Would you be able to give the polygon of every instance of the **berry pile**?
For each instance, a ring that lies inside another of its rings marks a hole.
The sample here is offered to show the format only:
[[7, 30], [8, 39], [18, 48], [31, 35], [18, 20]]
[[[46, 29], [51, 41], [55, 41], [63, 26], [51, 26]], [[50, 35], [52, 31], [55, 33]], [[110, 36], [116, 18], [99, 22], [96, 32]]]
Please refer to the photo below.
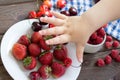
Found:
[[[32, 70], [32, 71], [31, 73], [30, 71], [30, 76], [31, 80], [36, 80], [41, 79], [39, 78], [45, 79], [49, 78], [51, 74], [56, 78], [58, 78], [62, 76], [70, 65], [72, 64], [72, 60], [68, 57], [68, 53], [66, 45], [60, 44], [52, 46], [47, 45], [45, 42], [45, 40], [52, 38], [54, 36], [43, 36], [38, 33], [40, 32], [33, 32], [31, 36], [31, 37], [28, 38], [27, 35], [22, 35], [14, 45], [13, 44], [12, 53], [13, 55], [16, 59], [17, 60], [22, 62], [25, 69], [28, 70]], [[37, 68], [39, 69], [35, 71], [33, 71], [33, 69]], [[39, 65], [39, 68], [36, 66]], [[39, 64], [40, 62], [40, 66]]]
[[90, 37], [88, 41], [89, 44], [96, 45], [102, 43], [106, 34], [105, 29], [104, 31], [104, 27], [101, 27], [101, 28], [94, 32]]
[[112, 63], [112, 60], [115, 60], [116, 62], [120, 62], [120, 52], [117, 50], [114, 49], [112, 50], [111, 51], [107, 56], [106, 55], [104, 59], [100, 58], [97, 60], [96, 65], [100, 67], [106, 66], [104, 65], [106, 64], [107, 65]]

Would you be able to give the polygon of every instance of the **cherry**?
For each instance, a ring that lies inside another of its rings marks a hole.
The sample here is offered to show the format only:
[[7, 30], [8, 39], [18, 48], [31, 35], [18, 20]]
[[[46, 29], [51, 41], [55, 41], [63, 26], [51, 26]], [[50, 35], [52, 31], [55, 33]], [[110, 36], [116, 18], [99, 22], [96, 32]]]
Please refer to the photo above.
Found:
[[59, 13], [66, 15], [66, 16], [70, 16], [70, 13], [67, 11], [62, 11]]
[[69, 10], [70, 15], [73, 16], [77, 15], [77, 9], [74, 7], [70, 7]]
[[30, 73], [29, 76], [31, 80], [40, 80], [40, 74], [36, 71], [34, 71]]
[[32, 30], [37, 32], [37, 31], [41, 30], [42, 26], [42, 24], [41, 26], [39, 22], [33, 22], [32, 25]]
[[94, 0], [95, 4], [101, 0]]

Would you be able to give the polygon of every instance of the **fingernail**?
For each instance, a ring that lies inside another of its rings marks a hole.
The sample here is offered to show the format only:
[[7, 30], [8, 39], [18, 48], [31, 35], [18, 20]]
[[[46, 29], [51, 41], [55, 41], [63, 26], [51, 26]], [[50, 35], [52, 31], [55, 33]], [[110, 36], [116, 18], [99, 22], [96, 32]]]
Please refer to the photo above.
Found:
[[78, 61], [81, 63], [83, 63], [83, 59], [79, 58]]
[[43, 17], [41, 17], [40, 20], [41, 22], [43, 19]]
[[45, 43], [49, 45], [51, 43], [49, 41], [45, 41], [47, 42]]

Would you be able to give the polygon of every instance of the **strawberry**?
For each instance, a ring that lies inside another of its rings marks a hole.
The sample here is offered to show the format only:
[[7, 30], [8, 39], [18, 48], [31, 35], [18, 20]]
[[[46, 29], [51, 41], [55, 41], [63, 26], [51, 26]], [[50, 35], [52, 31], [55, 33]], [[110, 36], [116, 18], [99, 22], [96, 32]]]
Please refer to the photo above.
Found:
[[57, 7], [61, 9], [65, 7], [66, 3], [66, 0], [57, 0]]
[[67, 67], [71, 66], [72, 62], [72, 60], [71, 59], [67, 57], [68, 58], [65, 58], [63, 62], [65, 66], [66, 67]]
[[13, 46], [12, 51], [13, 56], [18, 60], [22, 60], [26, 57], [27, 53], [27, 47], [26, 46], [19, 43], [15, 43]]
[[107, 42], [109, 41], [105, 42], [105, 48], [110, 49], [112, 46], [111, 42]]
[[53, 60], [53, 56], [51, 52], [44, 51], [44, 53], [43, 51], [39, 57], [39, 62], [44, 65], [51, 65]]
[[30, 79], [31, 80], [40, 80], [40, 76], [39, 72], [35, 71], [32, 71], [32, 73], [31, 71], [29, 75]]
[[19, 38], [18, 43], [25, 45], [26, 46], [28, 46], [30, 44], [30, 40], [29, 39], [26, 35], [23, 35]]
[[51, 67], [50, 67], [47, 65], [42, 65], [38, 70], [38, 71], [40, 74], [43, 80], [44, 79], [48, 79], [50, 76], [51, 71]]
[[104, 60], [106, 64], [110, 64], [112, 61], [112, 60], [111, 56], [107, 55], [105, 58], [105, 60]]
[[31, 37], [31, 41], [34, 43], [39, 43], [39, 42], [42, 37], [42, 34], [41, 36], [39, 32], [34, 32]]
[[114, 40], [112, 45], [114, 48], [118, 48], [120, 44], [119, 41], [115, 40], [115, 42]]
[[34, 69], [36, 67], [37, 63], [36, 59], [34, 57], [30, 56], [29, 56], [25, 58], [24, 57], [23, 63], [24, 67], [26, 68], [24, 69], [30, 70]]
[[30, 11], [29, 13], [29, 17], [30, 19], [35, 18], [37, 18], [37, 15], [35, 11]]
[[55, 59], [62, 61], [66, 58], [68, 53], [67, 49], [65, 45], [56, 45], [58, 46], [54, 49], [53, 53], [53, 57], [54, 55]]
[[45, 40], [52, 38], [52, 36], [45, 36], [40, 39], [39, 44], [43, 50], [50, 50], [52, 48], [50, 46], [46, 44]]
[[105, 64], [104, 60], [100, 58], [100, 59], [97, 60], [96, 65], [100, 67], [106, 66], [105, 65]]
[[62, 76], [63, 75], [64, 75], [66, 69], [65, 66], [64, 66], [61, 64], [57, 62], [53, 62], [52, 66], [51, 64], [52, 71], [52, 75], [56, 78], [58, 78]]
[[48, 6], [49, 10], [52, 6], [52, 4], [50, 0], [45, 0], [43, 3], [43, 4]]
[[119, 54], [118, 50], [111, 50], [110, 56], [114, 59], [119, 55]]
[[41, 50], [40, 46], [34, 43], [31, 43], [28, 48], [30, 55], [36, 57], [40, 55], [41, 51]]

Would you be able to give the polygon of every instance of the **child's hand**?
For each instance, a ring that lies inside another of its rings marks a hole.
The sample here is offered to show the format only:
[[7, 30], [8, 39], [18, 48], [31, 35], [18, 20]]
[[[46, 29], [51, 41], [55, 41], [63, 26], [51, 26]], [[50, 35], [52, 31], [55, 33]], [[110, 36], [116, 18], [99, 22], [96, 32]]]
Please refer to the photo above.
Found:
[[68, 17], [64, 15], [60, 14], [56, 12], [52, 12], [53, 14], [56, 18], [42, 17], [41, 20], [42, 22], [46, 22], [52, 24], [54, 24], [56, 27], [43, 30], [40, 31], [40, 34], [45, 35], [51, 35], [55, 34], [60, 35], [56, 37], [48, 40], [45, 42], [50, 45], [55, 44], [70, 42], [74, 42], [76, 45], [76, 51], [78, 60], [81, 62], [83, 58], [83, 53], [85, 45], [89, 37], [92, 33], [93, 30], [91, 29], [90, 25], [84, 17], [85, 16], [76, 16]]

